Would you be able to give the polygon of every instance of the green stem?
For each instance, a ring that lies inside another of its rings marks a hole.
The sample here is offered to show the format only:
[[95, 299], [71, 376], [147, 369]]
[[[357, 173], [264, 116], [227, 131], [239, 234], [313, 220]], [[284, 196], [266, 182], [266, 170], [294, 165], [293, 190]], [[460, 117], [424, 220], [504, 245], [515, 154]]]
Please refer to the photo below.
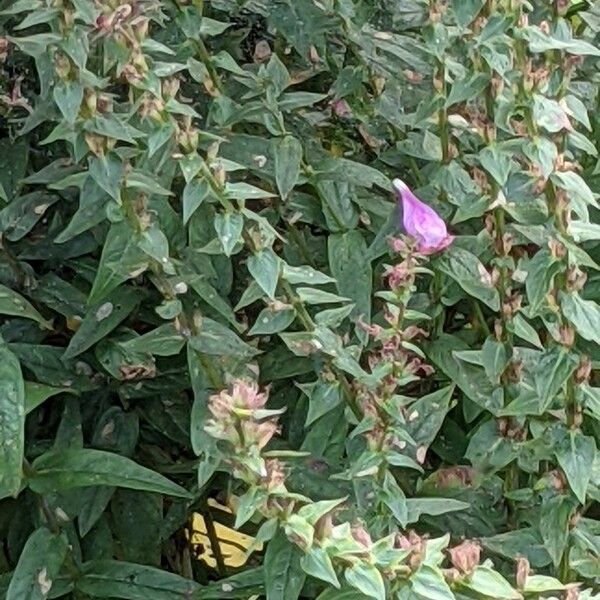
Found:
[[442, 84], [442, 94], [444, 102], [443, 106], [439, 109], [438, 114], [440, 138], [442, 154], [442, 160], [443, 164], [448, 164], [450, 161], [449, 125], [448, 118], [448, 114], [446, 106], [446, 80], [445, 65], [443, 61], [440, 61], [439, 66], [438, 77]]

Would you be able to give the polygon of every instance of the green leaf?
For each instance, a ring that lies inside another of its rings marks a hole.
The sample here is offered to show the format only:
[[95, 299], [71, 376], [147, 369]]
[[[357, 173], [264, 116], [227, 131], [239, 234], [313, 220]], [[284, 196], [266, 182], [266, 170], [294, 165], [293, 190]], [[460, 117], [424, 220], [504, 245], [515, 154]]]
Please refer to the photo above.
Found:
[[56, 195], [49, 194], [43, 191], [37, 191], [14, 198], [9, 204], [0, 211], [0, 230], [5, 238], [11, 241], [17, 241], [21, 239], [30, 232], [33, 228], [44, 216], [48, 208], [55, 204], [60, 198]]
[[236, 245], [241, 241], [241, 237], [244, 221], [243, 216], [239, 213], [225, 212], [216, 215], [214, 221], [214, 227], [223, 249], [226, 256], [231, 256]]
[[201, 589], [198, 583], [181, 576], [148, 566], [113, 560], [98, 560], [85, 563], [82, 567], [81, 574], [77, 579], [76, 586], [80, 592], [99, 598], [120, 598], [126, 600], [181, 600], [194, 597]]
[[342, 402], [341, 392], [339, 383], [335, 382], [327, 382], [320, 379], [314, 384], [301, 386], [303, 390], [309, 397], [309, 408], [306, 420], [305, 426], [309, 426], [323, 415], [332, 410]]
[[318, 271], [311, 267], [306, 265], [300, 266], [291, 266], [284, 262], [282, 275], [285, 280], [292, 284], [296, 284], [305, 283], [315, 285], [331, 283], [335, 282], [335, 279]]
[[337, 282], [337, 288], [340, 295], [350, 298], [355, 304], [355, 308], [353, 312], [355, 318], [361, 318], [369, 324], [371, 317], [372, 269], [369, 257], [368, 248], [363, 236], [357, 229], [344, 233], [336, 233], [329, 236], [328, 245], [328, 255], [331, 271]]
[[453, 600], [455, 597], [445, 580], [440, 570], [432, 566], [426, 565], [422, 565], [411, 577], [410, 580], [412, 591], [416, 594], [419, 599], [428, 600]]
[[38, 493], [52, 493], [57, 491], [96, 485], [103, 485], [128, 488], [187, 498], [189, 494], [186, 490], [157, 473], [139, 465], [128, 458], [106, 451], [91, 449], [70, 449], [48, 452], [38, 457], [33, 464], [34, 472], [29, 479], [29, 486]]
[[553, 284], [554, 278], [561, 269], [560, 262], [553, 258], [548, 250], [541, 250], [534, 255], [526, 264], [527, 277], [525, 281], [526, 290], [531, 310], [534, 314], [538, 314], [546, 301], [546, 297], [550, 290]]
[[558, 580], [556, 578], [542, 575], [529, 575], [526, 579], [523, 591], [529, 594], [534, 594], [555, 591], [565, 590], [569, 588], [563, 584]]
[[123, 348], [132, 353], [143, 352], [159, 356], [170, 356], [179, 353], [185, 343], [185, 338], [177, 330], [173, 324], [164, 324], [142, 335], [120, 343]]
[[267, 600], [298, 600], [306, 577], [301, 567], [301, 562], [302, 553], [298, 547], [287, 539], [283, 531], [279, 530], [275, 537], [268, 543], [264, 561], [264, 570], [266, 593]]
[[150, 261], [148, 256], [139, 247], [139, 237], [126, 220], [112, 224], [105, 241], [99, 264], [88, 300], [88, 304], [95, 304], [102, 300], [122, 283], [143, 273], [148, 267]]
[[350, 298], [338, 296], [338, 295], [315, 288], [299, 287], [296, 290], [299, 298], [304, 302], [311, 304], [328, 304], [333, 303], [348, 302]]
[[484, 0], [462, 0], [462, 1], [452, 5], [452, 9], [459, 25], [465, 27], [473, 21], [483, 6], [484, 4]]
[[544, 407], [549, 406], [578, 364], [577, 358], [563, 348], [555, 347], [540, 354], [533, 370], [534, 383], [536, 392]]
[[513, 589], [507, 581], [497, 572], [486, 566], [478, 566], [469, 578], [465, 579], [462, 583], [463, 586], [472, 591], [485, 597], [506, 600], [520, 600], [522, 597], [520, 593]]
[[593, 206], [597, 206], [594, 194], [585, 181], [581, 176], [573, 171], [558, 171], [552, 174], [551, 178], [557, 186], [565, 190], [575, 199], [579, 199], [582, 203]]
[[356, 562], [354, 565], [346, 569], [344, 573], [347, 582], [362, 593], [371, 598], [382, 600], [386, 600], [386, 592], [384, 582], [380, 572], [373, 565], [363, 562]]
[[293, 189], [299, 178], [303, 151], [302, 145], [297, 139], [292, 136], [285, 136], [275, 144], [275, 172], [277, 187], [281, 197], [284, 201]]
[[107, 335], [129, 316], [139, 301], [139, 296], [132, 288], [122, 287], [115, 291], [106, 301], [93, 305], [85, 315], [78, 329], [71, 339], [64, 355], [66, 359], [73, 358], [88, 349]]
[[521, 555], [526, 557], [534, 568], [545, 567], [551, 562], [550, 556], [544, 547], [543, 542], [540, 535], [535, 528], [523, 528], [499, 534], [484, 538], [480, 541], [487, 550], [498, 554], [508, 559], [512, 559], [516, 556]]
[[250, 335], [268, 335], [284, 331], [296, 318], [296, 310], [290, 307], [279, 310], [272, 308], [267, 308], [263, 309], [256, 319], [255, 323], [248, 333]]
[[556, 458], [568, 481], [571, 488], [581, 504], [585, 504], [586, 500], [586, 493], [592, 472], [589, 465], [593, 465], [596, 457], [596, 444], [594, 438], [584, 435], [578, 431], [570, 431], [557, 448], [554, 450]]
[[35, 382], [25, 381], [24, 383], [25, 395], [25, 413], [28, 414], [44, 402], [51, 397], [61, 393], [76, 393], [74, 390], [68, 387], [54, 387]]
[[569, 524], [574, 507], [571, 499], [567, 496], [554, 496], [543, 502], [539, 513], [539, 530], [543, 540], [546, 549], [551, 557], [555, 568], [559, 565], [568, 543], [569, 533]]
[[471, 505], [462, 501], [449, 498], [434, 498], [421, 497], [417, 498], [408, 498], [405, 500], [407, 511], [407, 523], [417, 523], [422, 515], [426, 515], [437, 516], [451, 512], [468, 510]]
[[121, 203], [121, 183], [125, 172], [123, 164], [119, 159], [112, 155], [100, 157], [93, 157], [89, 158], [89, 172], [94, 181], [110, 196], [119, 203]]
[[68, 543], [64, 534], [53, 534], [47, 528], [43, 527], [33, 532], [27, 540], [19, 558], [16, 568], [12, 576], [5, 600], [45, 600], [52, 589], [53, 583], [58, 576], [67, 553]]
[[451, 401], [454, 390], [454, 384], [425, 395], [420, 398], [410, 406], [410, 413], [413, 417], [406, 425], [406, 430], [414, 442], [413, 452], [412, 456], [415, 456], [419, 448], [426, 449], [432, 444], [442, 425], [447, 414], [451, 407]]
[[508, 180], [511, 167], [511, 154], [504, 151], [496, 145], [485, 147], [480, 154], [480, 161], [483, 168], [490, 173], [499, 186], [504, 186]]
[[210, 186], [206, 180], [194, 178], [185, 185], [182, 198], [183, 208], [183, 223], [187, 224], [190, 218], [198, 207], [199, 207], [209, 194], [210, 190]]
[[0, 283], [0, 314], [15, 316], [23, 318], [31, 319], [39, 323], [45, 328], [50, 329], [50, 325], [34, 307], [24, 298], [20, 294], [5, 286]]
[[470, 252], [461, 248], [455, 247], [451, 247], [437, 260], [437, 265], [440, 271], [448, 275], [460, 285], [467, 294], [480, 300], [494, 311], [500, 310], [500, 301], [498, 291], [493, 287], [486, 269], [476, 256]]
[[21, 367], [17, 358], [0, 336], [0, 499], [9, 496], [15, 496], [20, 492], [24, 454], [25, 434], [24, 430], [25, 422], [25, 390]]
[[594, 301], [582, 299], [576, 291], [571, 293], [561, 293], [560, 298], [561, 308], [565, 317], [572, 323], [580, 336], [587, 340], [594, 341], [600, 340], [600, 306]]
[[505, 370], [508, 364], [508, 355], [506, 347], [491, 336], [486, 339], [483, 345], [481, 355], [482, 363], [488, 377], [492, 383], [497, 384], [500, 382], [500, 377]]
[[223, 325], [207, 317], [204, 317], [194, 336], [189, 338], [189, 343], [192, 348], [199, 352], [210, 355], [233, 356], [241, 358], [247, 358], [259, 353], [256, 349], [246, 344], [232, 331]]
[[[478, 96], [487, 87], [489, 80], [489, 76], [482, 73], [476, 73], [467, 79], [459, 78], [453, 84], [445, 103], [446, 108]], [[483, 3], [479, 0], [474, 1], [480, 5]], [[468, 0], [464, 4], [473, 3]]]
[[83, 85], [78, 81], [59, 81], [57, 85], [53, 88], [53, 97], [63, 116], [69, 123], [73, 124], [77, 119], [80, 107], [83, 100], [84, 90]]
[[303, 570], [309, 575], [324, 581], [339, 589], [340, 585], [332, 563], [331, 559], [323, 548], [314, 545], [306, 554], [302, 556], [300, 563]]
[[247, 263], [248, 269], [254, 279], [269, 298], [274, 299], [279, 277], [280, 267], [280, 259], [269, 247], [251, 255], [248, 259]]

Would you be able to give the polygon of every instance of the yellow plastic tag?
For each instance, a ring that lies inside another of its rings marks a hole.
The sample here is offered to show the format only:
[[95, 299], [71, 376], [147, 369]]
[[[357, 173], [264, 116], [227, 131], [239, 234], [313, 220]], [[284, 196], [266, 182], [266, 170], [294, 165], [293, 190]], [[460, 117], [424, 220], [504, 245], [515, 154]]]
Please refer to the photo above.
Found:
[[[215, 521], [214, 526], [219, 543], [220, 552], [227, 567], [240, 567], [244, 565], [252, 551], [263, 550], [263, 543], [256, 544], [253, 537], [246, 535]], [[216, 568], [216, 562], [210, 540], [207, 533], [206, 523], [202, 514], [194, 513], [192, 520], [193, 530], [190, 537], [191, 544], [195, 548], [197, 557], [212, 568]], [[224, 512], [233, 513], [230, 509], [217, 503], [212, 499], [208, 499], [208, 505]]]

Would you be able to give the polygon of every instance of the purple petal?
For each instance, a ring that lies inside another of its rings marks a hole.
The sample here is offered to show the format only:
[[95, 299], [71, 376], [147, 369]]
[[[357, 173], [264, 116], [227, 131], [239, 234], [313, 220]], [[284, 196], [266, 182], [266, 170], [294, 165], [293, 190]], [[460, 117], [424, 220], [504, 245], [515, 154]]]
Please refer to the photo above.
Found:
[[453, 237], [449, 235], [445, 223], [437, 213], [429, 206], [417, 198], [406, 184], [401, 179], [394, 179], [393, 185], [402, 202], [403, 214], [403, 226], [406, 233], [417, 241], [417, 249], [424, 254], [431, 254], [447, 247], [452, 242]]

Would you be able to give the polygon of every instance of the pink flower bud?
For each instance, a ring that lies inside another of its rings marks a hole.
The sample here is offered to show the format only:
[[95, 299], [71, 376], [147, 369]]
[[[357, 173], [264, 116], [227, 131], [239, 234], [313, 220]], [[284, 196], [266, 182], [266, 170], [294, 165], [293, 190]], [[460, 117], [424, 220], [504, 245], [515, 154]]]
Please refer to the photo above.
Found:
[[394, 179], [393, 185], [402, 203], [402, 219], [404, 228], [407, 234], [415, 239], [417, 243], [417, 249], [419, 253], [427, 255], [443, 250], [451, 244], [454, 237], [448, 233], [445, 223], [435, 211], [416, 197], [405, 183], [399, 179]]

